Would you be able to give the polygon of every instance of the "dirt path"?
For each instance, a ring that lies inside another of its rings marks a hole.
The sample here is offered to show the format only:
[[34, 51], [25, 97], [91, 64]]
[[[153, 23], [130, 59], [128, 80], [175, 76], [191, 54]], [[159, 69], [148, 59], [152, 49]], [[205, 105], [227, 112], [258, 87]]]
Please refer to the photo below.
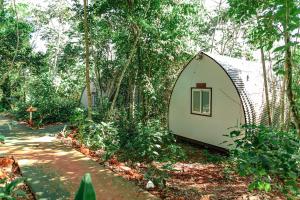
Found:
[[38, 199], [48, 200], [65, 199], [73, 199], [80, 182], [82, 176], [86, 173], [91, 173], [93, 183], [98, 200], [123, 200], [146, 199], [155, 199], [157, 198], [142, 190], [138, 187], [122, 178], [115, 175], [109, 170], [104, 168], [75, 150], [64, 146], [55, 139], [54, 135], [62, 129], [62, 126], [51, 126], [41, 130], [32, 130], [13, 121], [0, 114], [0, 133], [6, 136], [5, 144], [0, 146], [0, 154], [9, 155], [13, 155], [19, 163], [22, 173], [28, 180], [28, 183]]

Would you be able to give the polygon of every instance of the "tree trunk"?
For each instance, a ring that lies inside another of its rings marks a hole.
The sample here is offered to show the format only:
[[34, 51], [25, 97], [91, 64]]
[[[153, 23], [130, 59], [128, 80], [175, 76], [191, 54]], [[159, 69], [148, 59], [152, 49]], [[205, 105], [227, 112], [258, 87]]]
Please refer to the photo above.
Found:
[[135, 37], [133, 45], [131, 48], [131, 50], [128, 58], [126, 63], [125, 64], [120, 76], [118, 80], [117, 79], [116, 91], [113, 98], [110, 109], [110, 111], [109, 115], [111, 115], [113, 112], [117, 98], [119, 93], [120, 87], [126, 71], [127, 71], [127, 69], [130, 64], [135, 52], [136, 52], [136, 47], [138, 42], [139, 34], [139, 29], [137, 25], [133, 25], [134, 39]]
[[136, 97], [135, 99], [136, 95], [136, 80], [138, 72], [138, 69], [133, 72], [133, 79], [128, 80], [130, 81], [130, 90], [128, 91], [130, 95], [128, 96], [130, 97], [129, 100], [130, 100], [129, 104], [130, 116], [130, 120], [134, 120], [135, 116], [135, 103]]
[[292, 88], [293, 81], [292, 68], [292, 60], [291, 50], [290, 46], [287, 46], [287, 45], [290, 41], [289, 35], [286, 31], [285, 38], [285, 43], [287, 47], [285, 51], [285, 72], [287, 76], [286, 81], [286, 91], [290, 106], [293, 121], [294, 121], [299, 137], [300, 137], [300, 115], [298, 111], [294, 95]]
[[210, 53], [212, 53], [214, 46], [214, 42], [217, 28], [219, 24], [220, 18], [220, 14], [219, 16], [220, 12], [222, 3], [223, 0], [220, 0], [219, 2], [218, 9], [217, 22], [213, 33], [212, 38], [210, 50]]
[[261, 55], [261, 59], [263, 71], [264, 83], [265, 97], [267, 109], [268, 120], [268, 124], [270, 127], [272, 123], [271, 119], [270, 104], [269, 99], [268, 84], [266, 68], [264, 52], [263, 47], [261, 47], [260, 50]]
[[[57, 71], [57, 66], [58, 56], [60, 52], [61, 35], [61, 34], [60, 30], [58, 30], [58, 38], [55, 52], [53, 64], [52, 73], [52, 81], [53, 81], [56, 75]], [[57, 88], [58, 90], [58, 87]]]
[[288, 6], [288, 1], [286, 0], [286, 11], [285, 15], [286, 19], [284, 29], [284, 34], [285, 48], [286, 46], [285, 53], [285, 71], [287, 79], [286, 80], [286, 91], [289, 102], [292, 118], [295, 124], [299, 136], [300, 138], [300, 114], [298, 111], [296, 103], [294, 94], [292, 89], [293, 81], [293, 76], [292, 61], [291, 46], [289, 45], [291, 41], [290, 40], [290, 34], [288, 28], [289, 23], [290, 25], [290, 18], [289, 20], [290, 13], [289, 4]]
[[0, 102], [1, 107], [8, 110], [10, 109], [10, 100], [9, 100], [11, 96], [11, 85], [9, 76], [6, 76], [6, 78], [4, 82], [0, 87], [0, 90], [1, 88], [3, 94], [2, 97], [1, 101]]
[[286, 74], [283, 78], [281, 90], [280, 101], [280, 117], [281, 115], [280, 121], [280, 125], [282, 130], [284, 129], [285, 117], [285, 102], [286, 88], [285, 90], [286, 86]]
[[4, 0], [0, 0], [0, 12], [4, 11]]
[[83, 0], [84, 2], [84, 27], [85, 35], [84, 33], [85, 39], [85, 59], [86, 65], [85, 69], [86, 83], [87, 92], [88, 106], [88, 119], [91, 120], [92, 120], [92, 101], [90, 84], [90, 80], [89, 63], [89, 44], [88, 27], [87, 10], [87, 0]]

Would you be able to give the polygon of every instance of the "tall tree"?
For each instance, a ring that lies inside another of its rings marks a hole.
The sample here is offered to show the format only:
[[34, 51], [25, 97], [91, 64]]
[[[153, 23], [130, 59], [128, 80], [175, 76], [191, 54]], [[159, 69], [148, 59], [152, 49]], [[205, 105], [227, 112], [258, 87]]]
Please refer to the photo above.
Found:
[[86, 84], [88, 103], [88, 119], [91, 120], [92, 120], [92, 100], [90, 83], [91, 83], [90, 77], [89, 54], [90, 56], [89, 49], [89, 37], [88, 22], [87, 5], [87, 0], [84, 0], [84, 27], [85, 45], [85, 61], [86, 65], [85, 70]]
[[277, 43], [283, 43], [283, 45], [273, 48], [274, 52], [278, 52], [282, 53], [279, 61], [283, 60], [284, 68], [284, 73], [286, 77], [286, 91], [294, 123], [300, 138], [300, 108], [297, 106], [295, 93], [293, 90], [293, 76], [294, 70], [292, 49], [298, 45], [295, 38], [299, 37], [296, 33], [300, 25], [300, 17], [299, 13], [300, 7], [298, 0], [268, 0], [264, 1], [256, 0], [228, 0], [230, 7], [230, 11], [237, 20], [241, 21], [254, 20], [257, 16], [257, 20], [252, 30], [252, 35], [259, 40], [264, 40], [268, 41], [267, 47], [271, 49]]

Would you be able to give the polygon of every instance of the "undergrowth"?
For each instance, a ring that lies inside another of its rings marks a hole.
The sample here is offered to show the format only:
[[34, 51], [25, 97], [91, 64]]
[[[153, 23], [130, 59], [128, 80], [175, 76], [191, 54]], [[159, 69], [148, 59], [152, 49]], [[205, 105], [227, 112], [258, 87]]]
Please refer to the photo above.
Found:
[[249, 186], [249, 190], [259, 189], [268, 192], [274, 189], [280, 191], [288, 197], [292, 199], [300, 197], [299, 183], [300, 177], [300, 140], [295, 130], [286, 131], [278, 130], [262, 126], [249, 125], [245, 125], [242, 129], [231, 132], [230, 136], [235, 139], [236, 148], [231, 153], [232, 162], [236, 167], [236, 171], [242, 176], [252, 176], [252, 182]]
[[177, 145], [174, 136], [163, 126], [159, 120], [150, 120], [143, 122], [131, 123], [130, 126], [120, 119], [118, 123], [114, 122], [95, 122], [86, 120], [86, 113], [81, 109], [77, 109], [72, 118], [72, 124], [78, 128], [79, 132], [76, 137], [84, 144], [93, 150], [101, 149], [105, 149], [104, 159], [108, 159], [113, 155], [118, 154], [119, 159], [148, 162], [155, 161], [174, 161], [185, 159], [185, 154], [181, 147]]

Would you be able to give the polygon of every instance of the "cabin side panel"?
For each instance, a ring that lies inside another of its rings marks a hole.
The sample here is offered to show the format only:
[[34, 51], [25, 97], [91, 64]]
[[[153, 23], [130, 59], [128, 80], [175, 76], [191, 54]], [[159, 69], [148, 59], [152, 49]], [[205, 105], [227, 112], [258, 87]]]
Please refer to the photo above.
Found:
[[[227, 134], [232, 130], [230, 128], [238, 126], [245, 123], [245, 118], [241, 102], [240, 97], [233, 83], [221, 66], [220, 66], [210, 58], [204, 55], [201, 60], [193, 59], [187, 67], [183, 71], [179, 77], [174, 87], [169, 106], [169, 127], [171, 131], [177, 135], [196, 140], [223, 148], [228, 148], [228, 144], [222, 142], [230, 139], [222, 135]], [[212, 116], [204, 116], [191, 114], [191, 88], [196, 86], [197, 83], [206, 83], [207, 87], [212, 87]]]

